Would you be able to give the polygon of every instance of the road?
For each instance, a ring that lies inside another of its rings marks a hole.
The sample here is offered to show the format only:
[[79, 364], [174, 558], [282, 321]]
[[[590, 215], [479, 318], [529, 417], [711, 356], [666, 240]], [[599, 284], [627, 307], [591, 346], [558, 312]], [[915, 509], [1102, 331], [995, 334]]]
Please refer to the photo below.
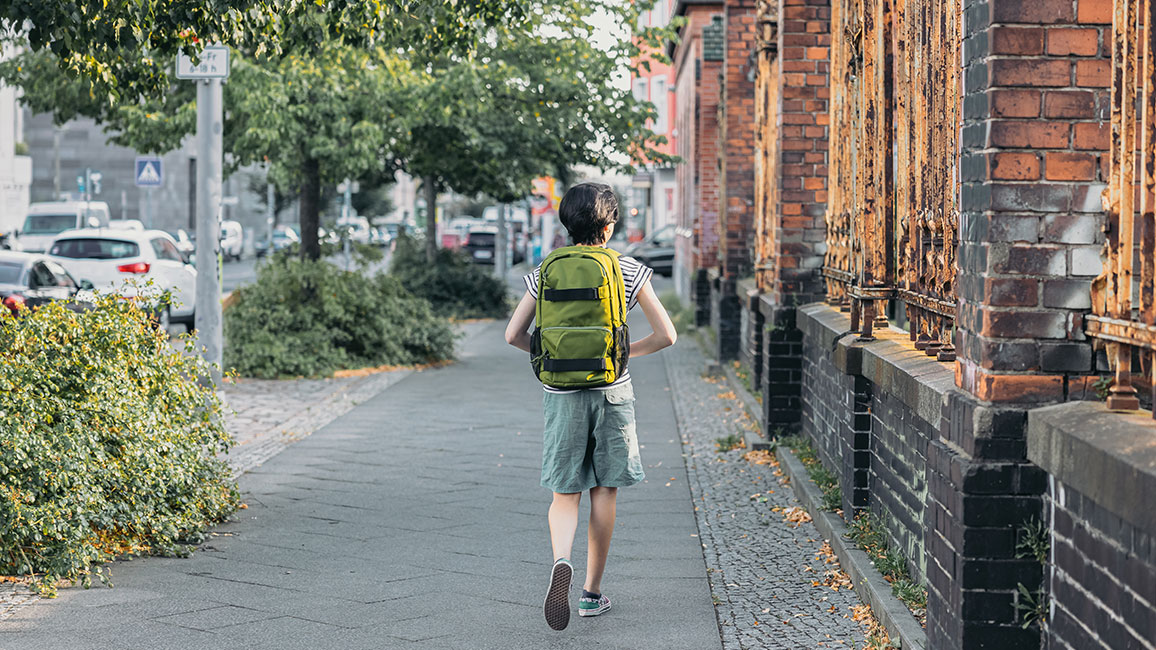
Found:
[[[249, 255], [240, 261], [225, 261], [223, 272], [222, 292], [226, 294], [242, 286], [256, 282], [258, 268], [266, 262], [265, 258], [259, 259]], [[386, 251], [384, 260], [371, 266], [371, 271], [388, 270], [389, 252]], [[342, 254], [328, 258], [331, 262], [341, 267], [345, 267], [345, 259]], [[354, 268], [352, 261], [349, 268]]]

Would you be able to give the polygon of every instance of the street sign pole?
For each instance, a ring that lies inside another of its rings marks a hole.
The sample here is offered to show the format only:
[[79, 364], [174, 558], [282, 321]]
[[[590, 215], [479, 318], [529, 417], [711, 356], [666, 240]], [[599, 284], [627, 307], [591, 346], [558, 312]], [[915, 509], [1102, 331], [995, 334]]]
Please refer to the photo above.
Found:
[[497, 215], [497, 232], [495, 238], [494, 267], [496, 277], [504, 283], [506, 274], [506, 252], [507, 244], [506, 229], [508, 204], [503, 203], [499, 205]]
[[[223, 103], [222, 80], [218, 78], [197, 81], [197, 202], [196, 252], [197, 268], [195, 311], [195, 325], [199, 343], [204, 349], [205, 360], [218, 366], [222, 363], [223, 331], [219, 258], [220, 238], [219, 208], [222, 195], [223, 151]], [[214, 370], [213, 376], [214, 383], [220, 384], [220, 370]]]

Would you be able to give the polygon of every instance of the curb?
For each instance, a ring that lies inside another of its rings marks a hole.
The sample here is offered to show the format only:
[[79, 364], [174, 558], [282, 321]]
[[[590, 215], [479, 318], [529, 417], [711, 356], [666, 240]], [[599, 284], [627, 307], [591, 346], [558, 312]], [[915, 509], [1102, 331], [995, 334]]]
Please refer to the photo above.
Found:
[[791, 479], [791, 485], [797, 497], [812, 516], [813, 522], [819, 531], [829, 542], [844, 570], [848, 573], [861, 600], [868, 604], [893, 641], [898, 640], [902, 649], [927, 649], [927, 633], [918, 623], [904, 604], [892, 594], [890, 585], [874, 567], [872, 562], [865, 552], [853, 546], [845, 536], [849, 530], [842, 519], [834, 514], [820, 509], [821, 497], [817, 486], [811, 481], [805, 468], [789, 449], [780, 446], [775, 450], [784, 471]]

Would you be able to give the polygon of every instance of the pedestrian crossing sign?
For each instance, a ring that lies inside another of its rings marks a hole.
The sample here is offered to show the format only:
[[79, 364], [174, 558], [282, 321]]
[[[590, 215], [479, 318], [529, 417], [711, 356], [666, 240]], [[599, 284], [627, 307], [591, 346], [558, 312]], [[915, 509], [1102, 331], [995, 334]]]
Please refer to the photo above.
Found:
[[135, 163], [135, 184], [139, 187], [158, 187], [162, 185], [163, 179], [163, 171], [162, 160], [157, 157], [137, 157]]

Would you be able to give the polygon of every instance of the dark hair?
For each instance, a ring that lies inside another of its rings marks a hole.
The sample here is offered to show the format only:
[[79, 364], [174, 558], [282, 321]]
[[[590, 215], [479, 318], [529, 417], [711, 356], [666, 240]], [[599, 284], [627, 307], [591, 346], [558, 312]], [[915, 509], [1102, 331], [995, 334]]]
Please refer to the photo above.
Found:
[[559, 207], [559, 218], [575, 245], [599, 245], [603, 243], [602, 232], [606, 225], [618, 222], [619, 208], [616, 195], [609, 185], [598, 183], [581, 183], [570, 188], [561, 201]]

